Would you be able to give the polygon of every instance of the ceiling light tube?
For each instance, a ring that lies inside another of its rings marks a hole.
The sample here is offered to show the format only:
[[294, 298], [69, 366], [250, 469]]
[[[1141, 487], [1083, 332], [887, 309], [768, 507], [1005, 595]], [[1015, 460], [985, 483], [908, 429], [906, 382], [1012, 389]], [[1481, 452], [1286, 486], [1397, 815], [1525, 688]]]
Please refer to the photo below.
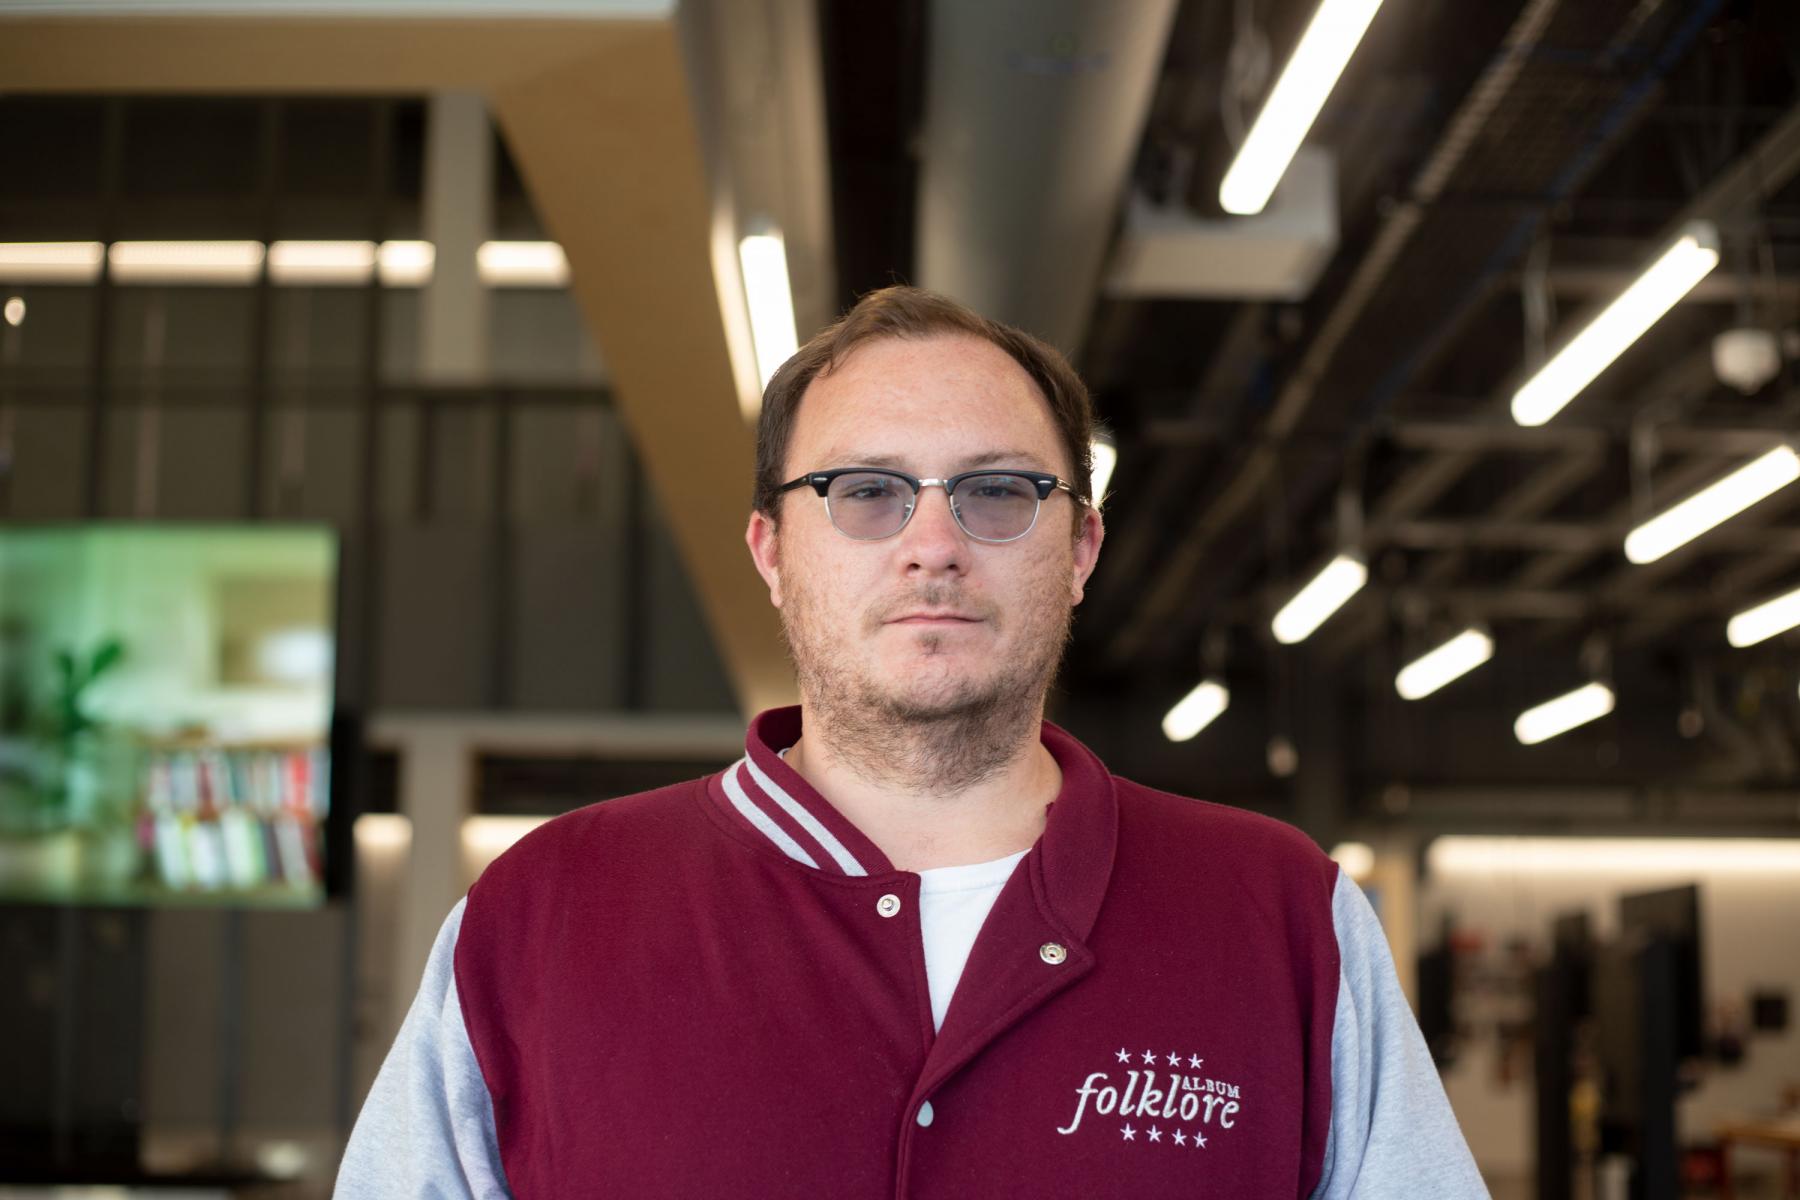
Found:
[[103, 242], [0, 242], [0, 279], [10, 283], [92, 283], [98, 278], [105, 251]]
[[377, 252], [377, 267], [381, 284], [390, 287], [423, 286], [431, 281], [435, 263], [435, 248], [432, 242], [413, 240], [394, 240], [381, 243]]
[[1727, 625], [1727, 639], [1733, 647], [1743, 648], [1756, 644], [1800, 625], [1800, 588], [1766, 601], [1732, 616]]
[[1381, 4], [1381, 0], [1322, 0], [1220, 184], [1220, 206], [1229, 214], [1250, 215], [1262, 212]]
[[1495, 646], [1490, 636], [1480, 629], [1471, 627], [1407, 665], [1396, 675], [1396, 689], [1401, 697], [1408, 700], [1422, 699], [1490, 660]]
[[1106, 490], [1117, 464], [1117, 449], [1109, 440], [1097, 438], [1091, 442], [1092, 469], [1091, 474], [1091, 494], [1094, 508], [1099, 509], [1106, 498]]
[[271, 242], [268, 251], [269, 274], [273, 282], [284, 285], [359, 285], [367, 283], [375, 269], [376, 245], [369, 241], [292, 240]]
[[1375, 864], [1375, 855], [1372, 847], [1365, 842], [1346, 842], [1338, 843], [1330, 852], [1329, 857], [1336, 862], [1343, 872], [1358, 882], [1366, 880], [1373, 872]]
[[1632, 530], [1624, 541], [1626, 557], [1635, 564], [1652, 563], [1800, 478], [1800, 455], [1792, 446], [1783, 443]]
[[1224, 712], [1229, 703], [1229, 690], [1217, 679], [1208, 679], [1203, 681], [1182, 698], [1165, 716], [1162, 723], [1162, 731], [1171, 742], [1182, 742], [1190, 740]]
[[774, 373], [797, 349], [797, 334], [784, 243], [779, 233], [760, 233], [743, 237], [739, 243], [739, 257], [761, 387], [766, 389]]
[[108, 262], [112, 278], [122, 284], [245, 285], [255, 282], [262, 269], [265, 249], [261, 241], [124, 241], [112, 243], [108, 250]]
[[1800, 869], [1800, 840], [1785, 838], [1599, 838], [1454, 835], [1434, 839], [1425, 856], [1430, 874], [1560, 875], [1587, 879], [1597, 874], [1643, 876], [1671, 874], [1686, 878], [1701, 874], [1777, 874], [1792, 879]]
[[1655, 262], [1515, 392], [1510, 406], [1514, 420], [1522, 426], [1539, 426], [1551, 419], [1712, 270], [1719, 261], [1717, 229], [1707, 221], [1690, 222], [1679, 237]]
[[1527, 710], [1518, 717], [1515, 723], [1515, 734], [1519, 742], [1525, 745], [1535, 745], [1610, 713], [1615, 705], [1615, 693], [1604, 684], [1594, 682]]
[[483, 285], [490, 287], [523, 287], [558, 288], [566, 286], [569, 278], [569, 268], [565, 253], [559, 243], [548, 241], [490, 241], [479, 245], [477, 252], [478, 278]]
[[1307, 637], [1363, 587], [1367, 580], [1367, 568], [1359, 556], [1341, 553], [1299, 591], [1274, 617], [1271, 625], [1275, 638], [1283, 644], [1297, 644]]

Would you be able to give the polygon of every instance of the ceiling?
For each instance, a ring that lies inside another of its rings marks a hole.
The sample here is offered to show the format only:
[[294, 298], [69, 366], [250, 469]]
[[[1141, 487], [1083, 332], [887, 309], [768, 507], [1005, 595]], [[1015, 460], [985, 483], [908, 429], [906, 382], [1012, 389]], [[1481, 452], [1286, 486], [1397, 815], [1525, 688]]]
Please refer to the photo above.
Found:
[[[1712, 337], [1731, 326], [1795, 327], [1800, 277], [1800, 8], [1785, 3], [1659, 0], [1465, 3], [1423, 0], [1383, 8], [1309, 138], [1336, 157], [1340, 238], [1316, 285], [1301, 299], [1144, 298], [1097, 286], [1074, 356], [1120, 449], [1102, 564], [1080, 615], [1057, 709], [1173, 786], [1204, 780], [1252, 802], [1282, 803], [1300, 784], [1269, 769], [1269, 739], [1297, 740], [1303, 764], [1323, 722], [1339, 731], [1327, 769], [1375, 803], [1395, 778], [1454, 786], [1780, 785], [1800, 777], [1800, 705], [1793, 635], [1747, 651], [1726, 646], [1725, 617], [1800, 581], [1800, 488], [1790, 488], [1658, 563], [1633, 567], [1620, 551], [1626, 529], [1800, 428], [1794, 363], [1748, 397], [1717, 383], [1710, 361]], [[917, 241], [932, 236], [916, 204], [940, 131], [923, 125], [937, 7], [826, 2], [820, 8], [841, 299], [915, 273]], [[1129, 187], [1147, 198], [1216, 219], [1216, 184], [1229, 155], [1231, 56], [1249, 21], [1279, 66], [1313, 7], [1312, 0], [1189, 0], [1178, 7], [1132, 153]], [[1684, 219], [1715, 220], [1724, 246], [1720, 269], [1545, 428], [1512, 423], [1504, 405], [1534, 359], [1629, 283]], [[1300, 647], [1276, 646], [1268, 618], [1340, 546], [1366, 554], [1372, 582]], [[1514, 715], [1597, 671], [1612, 675], [1622, 698], [1616, 715], [1553, 746], [1521, 748], [1510, 734]], [[1392, 678], [1405, 661], [1472, 621], [1487, 625], [1499, 647], [1496, 663], [1418, 704], [1397, 700]], [[1232, 685], [1232, 709], [1188, 749], [1154, 746], [1160, 714], [1206, 673]]]

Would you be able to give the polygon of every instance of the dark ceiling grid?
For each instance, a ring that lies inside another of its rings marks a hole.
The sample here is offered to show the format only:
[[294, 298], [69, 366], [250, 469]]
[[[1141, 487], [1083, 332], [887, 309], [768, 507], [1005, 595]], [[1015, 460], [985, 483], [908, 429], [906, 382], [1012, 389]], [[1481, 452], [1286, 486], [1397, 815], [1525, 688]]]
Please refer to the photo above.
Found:
[[[1379, 515], [1384, 508], [1398, 506], [1412, 511], [1428, 507], [1434, 492], [1445, 492], [1455, 481], [1456, 465], [1473, 466], [1479, 457], [1466, 450], [1454, 451], [1447, 467], [1444, 455], [1429, 456], [1419, 463], [1416, 472], [1404, 477], [1401, 489], [1385, 501], [1377, 500], [1373, 508]], [[1579, 473], [1568, 466], [1566, 460], [1564, 465], [1548, 469], [1550, 473], [1534, 482], [1517, 510], [1522, 516], [1534, 508], [1541, 510], [1558, 489], [1578, 481]], [[1675, 33], [1668, 38], [1653, 65], [1658, 70], [1666, 69], [1678, 55], [1681, 47], [1691, 40], [1710, 13], [1698, 8], [1672, 14], [1683, 22]], [[1430, 565], [1427, 582], [1438, 583], [1452, 575], [1466, 561], [1467, 555], [1437, 556]], [[1362, 600], [1363, 614], [1350, 624], [1358, 633], [1350, 641], [1358, 643], [1380, 627], [1381, 615], [1370, 617], [1365, 610], [1377, 604], [1372, 595]], [[1496, 168], [1494, 155], [1472, 154], [1469, 178], [1480, 182], [1486, 172], [1511, 171], [1505, 167]], [[1641, 78], [1629, 86], [1621, 85], [1620, 96], [1637, 98], [1636, 103], [1651, 93]], [[1566, 163], [1559, 169], [1552, 154], [1540, 153], [1536, 156], [1536, 170], [1553, 172], [1560, 170], [1567, 176]], [[1592, 34], [1597, 6], [1583, 6], [1581, 33]], [[1627, 123], [1616, 113], [1603, 123], [1614, 137]], [[1599, 150], [1590, 148], [1584, 156], [1586, 171], [1600, 158]], [[1544, 122], [1540, 113], [1519, 127], [1531, 131]], [[1568, 39], [1560, 22], [1555, 27], [1559, 45], [1567, 46]], [[1462, 207], [1495, 211], [1504, 207], [1499, 205]], [[1567, 70], [1567, 63], [1553, 59], [1550, 67]], [[1483, 142], [1505, 141], [1491, 137], [1484, 131]], [[1333, 394], [1341, 398], [1349, 389], [1334, 389]], [[1495, 174], [1490, 178], [1517, 178], [1510, 174]], [[1502, 499], [1502, 505], [1511, 511], [1514, 505]], [[1408, 278], [1407, 272], [1398, 272], [1394, 278]], [[1422, 237], [1416, 245], [1429, 243], [1430, 239]], [[1467, 216], [1466, 211], [1457, 211], [1458, 218]], [[1718, 473], [1716, 461], [1710, 473]], [[1572, 187], [1574, 182], [1565, 182], [1565, 187]], [[1620, 104], [1615, 97], [1614, 110]], [[1189, 628], [1183, 636], [1192, 636]], [[1589, 135], [1590, 146], [1596, 145]], [[1547, 73], [1554, 77], [1556, 69]]]
[[[1571, 16], [1559, 10], [1544, 38], [1552, 52], [1535, 52], [1445, 190], [1452, 202], [1433, 212], [1364, 318], [1362, 343], [1376, 352], [1335, 361], [1331, 388], [1320, 395], [1350, 409], [1342, 418], [1348, 428], [1371, 429], [1422, 371], [1457, 342], [1496, 282], [1526, 248], [1555, 202], [1574, 194], [1649, 101], [1654, 85], [1698, 34], [1717, 5], [1700, 4], [1679, 15], [1680, 24], [1636, 78], [1594, 72], [1592, 60], [1623, 56], [1619, 33], [1608, 30], [1603, 5], [1588, 4]], [[1334, 471], [1322, 469], [1298, 482], [1295, 511], [1308, 511], [1333, 481]], [[1519, 199], [1472, 206], [1453, 203], [1458, 197], [1496, 194]], [[1615, 15], [1636, 32], [1644, 31], [1641, 6]], [[1415, 343], [1397, 362], [1380, 348]]]
[[[1800, 113], [1791, 111], [1762, 137], [1757, 145], [1684, 210], [1684, 214], [1721, 214], [1761, 204], [1780, 191], [1796, 169]], [[1636, 380], [1604, 382], [1594, 391], [1620, 398], [1611, 407], [1624, 412], [1626, 403], [1644, 409], [1647, 394], [1675, 401], [1665, 415], [1674, 415], [1718, 388], [1712, 373], [1708, 339], [1691, 340], [1671, 334], [1658, 340], [1676, 345], [1672, 369], [1668, 352], [1648, 366]], [[1661, 434], [1667, 448], [1682, 444], [1707, 453], [1657, 477], [1657, 508], [1716, 478], [1734, 459], [1752, 451], [1758, 434], [1753, 427], [1742, 431], [1673, 428]], [[1579, 551], [1548, 550], [1521, 569], [1510, 583], [1531, 589], [1561, 582], [1581, 569], [1595, 565], [1596, 556], [1617, 554], [1617, 542]], [[1702, 555], [1678, 553], [1653, 569], [1621, 565], [1595, 582], [1601, 589], [1644, 588], [1668, 574], [1680, 583], [1678, 568], [1703, 563]], [[1734, 521], [1735, 531], [1710, 536], [1707, 545], [1756, 546], [1756, 525], [1781, 511], [1786, 502], [1777, 499], [1764, 504]], [[1374, 633], [1379, 623], [1365, 611], [1373, 599], [1364, 601], [1365, 612], [1334, 638], [1334, 652], [1340, 655]], [[1666, 630], [1676, 623], [1665, 610], [1662, 616], [1632, 624], [1631, 642], [1640, 642], [1645, 629]], [[1622, 526], [1644, 513], [1633, 510], [1630, 495], [1605, 517]], [[1726, 578], [1749, 580], [1772, 578], [1780, 572], [1770, 563], [1758, 571]], [[1452, 570], [1441, 555], [1424, 569], [1440, 580]], [[1569, 427], [1558, 435], [1571, 440], [1600, 431]], [[1780, 426], [1764, 417], [1762, 443]], [[1567, 632], [1566, 628], [1548, 628], [1537, 634]], [[1741, 590], [1734, 593], [1740, 606], [1747, 598]], [[1566, 480], [1572, 485], [1581, 482], [1571, 474]], [[1707, 318], [1689, 318], [1694, 325]], [[1557, 618], [1566, 627], [1571, 619]]]
[[[1316, 324], [1316, 331], [1285, 381], [1261, 432], [1279, 440], [1291, 436], [1326, 379], [1339, 352], [1390, 275], [1397, 259], [1429, 218], [1429, 205], [1436, 200], [1520, 75], [1528, 69], [1527, 55], [1540, 41], [1561, 7], [1556, 0], [1532, 0], [1522, 11], [1447, 124], [1404, 197], [1396, 202]], [[1146, 582], [1130, 581], [1139, 597], [1133, 616], [1121, 622], [1103, 651], [1103, 662], [1114, 669], [1126, 668], [1147, 651], [1160, 655], [1169, 644], [1191, 637], [1191, 624], [1205, 620], [1218, 588], [1196, 595], [1195, 578], [1201, 568], [1218, 562], [1215, 543], [1234, 528], [1249, 509], [1263, 501], [1266, 483], [1281, 465], [1275, 448], [1257, 443], [1241, 458], [1241, 466], [1196, 508], [1197, 518], [1186, 530], [1176, 530], [1161, 558], [1162, 568]], [[1250, 557], [1250, 550], [1240, 545], [1238, 557]]]

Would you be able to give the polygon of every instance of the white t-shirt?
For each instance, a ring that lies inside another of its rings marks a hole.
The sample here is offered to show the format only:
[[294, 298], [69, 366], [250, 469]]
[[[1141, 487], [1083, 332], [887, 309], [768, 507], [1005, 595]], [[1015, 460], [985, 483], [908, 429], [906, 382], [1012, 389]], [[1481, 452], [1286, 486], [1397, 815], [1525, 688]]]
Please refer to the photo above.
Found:
[[920, 870], [920, 921], [934, 1029], [940, 1029], [951, 999], [978, 934], [1000, 892], [1027, 851], [1021, 851], [1003, 858], [976, 864]]

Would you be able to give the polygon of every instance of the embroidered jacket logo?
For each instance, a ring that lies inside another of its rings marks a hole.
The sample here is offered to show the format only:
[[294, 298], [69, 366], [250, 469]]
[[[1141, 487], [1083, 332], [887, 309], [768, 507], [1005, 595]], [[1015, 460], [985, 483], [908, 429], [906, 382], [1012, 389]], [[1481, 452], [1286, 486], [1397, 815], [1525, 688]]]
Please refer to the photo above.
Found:
[[1199, 1074], [1205, 1060], [1197, 1055], [1159, 1054], [1145, 1049], [1140, 1056], [1122, 1048], [1115, 1055], [1119, 1064], [1134, 1064], [1121, 1070], [1118, 1077], [1106, 1070], [1091, 1072], [1075, 1090], [1072, 1117], [1056, 1131], [1064, 1136], [1074, 1134], [1087, 1116], [1124, 1121], [1118, 1132], [1121, 1140], [1152, 1142], [1204, 1150], [1210, 1132], [1233, 1129], [1244, 1109], [1240, 1086]]

